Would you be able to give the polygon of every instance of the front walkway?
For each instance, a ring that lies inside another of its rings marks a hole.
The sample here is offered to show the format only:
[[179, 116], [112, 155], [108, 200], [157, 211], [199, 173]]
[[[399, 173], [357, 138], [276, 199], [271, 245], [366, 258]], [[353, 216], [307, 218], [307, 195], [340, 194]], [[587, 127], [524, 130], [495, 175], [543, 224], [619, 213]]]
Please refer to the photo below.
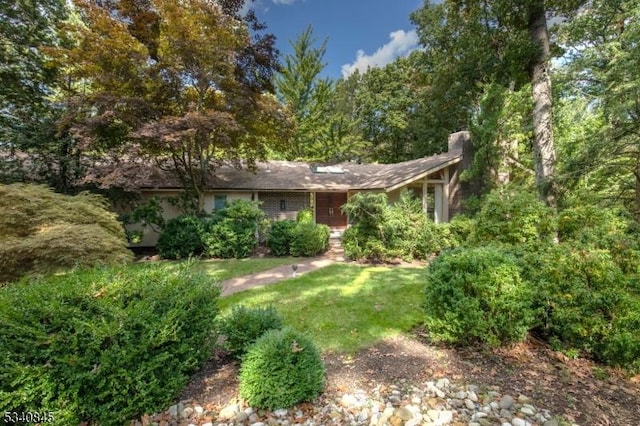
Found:
[[[294, 277], [294, 272], [292, 267], [293, 263], [268, 270], [241, 277], [234, 278], [221, 283], [223, 289], [222, 296], [227, 296], [231, 294], [253, 288], [276, 283]], [[330, 241], [330, 249], [322, 256], [311, 258], [300, 258], [299, 262], [296, 262], [297, 267], [296, 276], [302, 275], [307, 273], [327, 266], [335, 262], [345, 262], [344, 253], [340, 239], [332, 239]]]

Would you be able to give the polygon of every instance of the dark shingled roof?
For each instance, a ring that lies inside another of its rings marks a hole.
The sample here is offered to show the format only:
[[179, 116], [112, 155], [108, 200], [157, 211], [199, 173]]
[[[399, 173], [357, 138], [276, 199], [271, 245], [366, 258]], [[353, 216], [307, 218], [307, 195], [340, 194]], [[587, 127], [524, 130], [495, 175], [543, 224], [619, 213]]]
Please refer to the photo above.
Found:
[[[450, 152], [414, 160], [393, 164], [366, 164], [344, 163], [332, 166], [323, 172], [317, 172], [317, 168], [309, 163], [285, 161], [271, 161], [258, 163], [256, 172], [225, 166], [218, 169], [209, 181], [207, 187], [212, 190], [293, 191], [301, 190], [306, 191], [322, 190], [335, 191], [360, 190], [388, 190], [398, 185], [411, 182], [462, 160], [462, 150], [451, 150]], [[140, 188], [180, 188], [179, 182], [158, 171], [150, 174]]]

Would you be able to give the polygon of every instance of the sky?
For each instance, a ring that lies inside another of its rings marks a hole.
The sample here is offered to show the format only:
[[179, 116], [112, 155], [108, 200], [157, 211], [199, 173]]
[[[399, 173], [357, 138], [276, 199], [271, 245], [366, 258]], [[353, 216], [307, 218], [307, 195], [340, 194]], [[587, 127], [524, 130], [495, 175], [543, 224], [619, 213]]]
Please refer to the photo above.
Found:
[[267, 31], [275, 35], [277, 39], [276, 44], [282, 56], [292, 52], [290, 41], [294, 41], [310, 24], [313, 28], [313, 32], [318, 47], [326, 37], [327, 45], [324, 61], [327, 64], [322, 76], [337, 79], [348, 76], [356, 69], [366, 71], [367, 67], [383, 66], [400, 56], [405, 56], [418, 47], [418, 40], [415, 28], [409, 18], [410, 13], [422, 6], [424, 0], [255, 0], [252, 6], [260, 20], [267, 24]]

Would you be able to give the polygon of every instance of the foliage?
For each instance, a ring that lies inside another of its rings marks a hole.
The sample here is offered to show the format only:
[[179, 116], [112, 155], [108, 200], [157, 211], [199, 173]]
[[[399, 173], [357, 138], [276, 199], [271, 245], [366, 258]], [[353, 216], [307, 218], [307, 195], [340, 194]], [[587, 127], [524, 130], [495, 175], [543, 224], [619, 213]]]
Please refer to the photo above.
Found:
[[157, 167], [180, 181], [187, 194], [196, 201], [198, 213], [204, 210], [204, 191], [218, 166], [225, 164], [253, 168], [257, 159], [265, 158], [268, 146], [286, 142], [292, 126], [288, 114], [269, 92], [272, 88], [270, 78], [277, 66], [272, 39], [257, 36], [265, 27], [242, 20], [233, 7], [203, 0], [189, 0], [179, 5], [172, 1], [156, 0], [132, 6], [129, 2], [94, 2], [79, 0], [76, 4], [79, 19], [65, 25], [62, 35], [76, 42], [47, 51], [54, 65], [61, 68], [61, 80], [70, 82], [61, 103], [71, 106], [61, 121], [71, 123], [74, 136], [101, 160], [107, 155], [116, 160], [96, 169], [86, 179], [103, 187], [134, 188], [145, 174], [140, 172], [141, 166]]
[[293, 237], [293, 232], [299, 222], [297, 222], [290, 220], [283, 220], [281, 221], [277, 221], [272, 224], [267, 237], [267, 244], [270, 249], [272, 254], [276, 256], [287, 256], [290, 252], [290, 248]]
[[547, 247], [539, 252], [532, 253], [522, 258], [526, 278], [531, 281], [536, 289], [536, 302], [540, 307], [543, 314], [537, 331], [557, 347], [566, 350], [579, 350], [608, 364], [627, 365], [635, 360], [630, 355], [638, 355], [638, 347], [633, 348], [632, 343], [640, 338], [640, 330], [634, 309], [640, 296], [638, 285], [624, 275], [607, 251], [584, 247], [575, 242], [569, 242]]
[[485, 198], [481, 209], [475, 217], [476, 224], [469, 239], [472, 244], [480, 245], [494, 242], [508, 244], [527, 244], [532, 245], [551, 241], [555, 232], [555, 216], [552, 210], [548, 208], [532, 194], [523, 189], [515, 189], [508, 187], [503, 187], [490, 192]]
[[157, 244], [157, 249], [162, 257], [168, 259], [184, 259], [193, 256], [200, 255], [204, 249], [204, 225], [201, 219], [195, 216], [189, 215], [183, 215], [168, 221], [159, 236]]
[[213, 332], [220, 290], [207, 279], [189, 270], [188, 265], [173, 270], [150, 265], [136, 265], [130, 267], [86, 270], [47, 278], [21, 282], [3, 289], [0, 293], [0, 316], [3, 326], [0, 332], [0, 409], [15, 411], [52, 411], [57, 425], [79, 424], [84, 421], [106, 425], [121, 425], [134, 417], [159, 411], [169, 405], [187, 382], [190, 374], [210, 356], [215, 340]]
[[444, 252], [430, 264], [427, 270], [427, 284], [425, 288], [425, 322], [432, 340], [462, 344], [481, 342], [495, 346], [509, 342], [522, 341], [533, 324], [535, 316], [532, 307], [532, 293], [526, 281], [522, 279], [519, 267], [515, 259], [500, 249], [488, 246], [468, 249], [460, 249]]
[[299, 211], [296, 216], [296, 221], [298, 222], [309, 223], [313, 223], [313, 219], [314, 215], [313, 210], [309, 208], [306, 208]]
[[290, 328], [279, 330], [271, 330], [264, 334], [248, 351], [241, 364], [239, 389], [240, 395], [253, 407], [272, 409], [281, 408], [288, 408], [301, 401], [311, 401], [322, 392], [324, 384], [324, 366], [319, 352], [312, 341], [304, 335]]
[[473, 218], [460, 214], [453, 217], [447, 224], [443, 224], [442, 226], [448, 229], [452, 236], [452, 239], [462, 245], [469, 239], [474, 230], [476, 225], [476, 221]]
[[257, 241], [255, 233], [255, 227], [243, 222], [236, 221], [227, 218], [210, 226], [204, 238], [204, 243], [206, 247], [206, 255], [221, 258], [236, 258], [238, 259], [247, 257], [257, 245]]
[[300, 222], [292, 229], [290, 247], [290, 255], [298, 257], [304, 257], [315, 256], [324, 252], [329, 248], [330, 229], [327, 225], [301, 222]]
[[413, 258], [424, 259], [430, 254], [460, 244], [446, 226], [438, 225], [429, 220], [423, 211], [421, 202], [408, 191], [402, 191], [399, 201], [389, 206], [386, 194], [366, 194], [358, 193], [351, 197], [348, 203], [343, 206], [343, 210], [349, 215], [352, 225], [343, 235], [343, 245], [347, 256], [353, 259], [365, 258], [375, 262], [385, 262], [400, 258], [409, 260]]
[[224, 258], [243, 258], [248, 256], [257, 245], [259, 233], [265, 214], [259, 207], [258, 203], [242, 200], [234, 200], [224, 208], [210, 224], [204, 238], [206, 253], [210, 256]]
[[0, 186], [0, 234], [0, 282], [14, 280], [25, 274], [46, 274], [77, 266], [87, 266], [99, 264], [114, 264], [125, 263], [131, 260], [131, 253], [127, 250], [124, 230], [114, 214], [109, 211], [107, 201], [98, 195], [84, 193], [74, 196], [57, 194], [43, 186], [13, 184]]
[[249, 308], [242, 305], [237, 305], [232, 308], [231, 312], [220, 319], [217, 328], [218, 332], [225, 337], [222, 347], [238, 358], [242, 357], [253, 343], [266, 332], [273, 329], [282, 329], [282, 320], [276, 310], [273, 306], [253, 308]]

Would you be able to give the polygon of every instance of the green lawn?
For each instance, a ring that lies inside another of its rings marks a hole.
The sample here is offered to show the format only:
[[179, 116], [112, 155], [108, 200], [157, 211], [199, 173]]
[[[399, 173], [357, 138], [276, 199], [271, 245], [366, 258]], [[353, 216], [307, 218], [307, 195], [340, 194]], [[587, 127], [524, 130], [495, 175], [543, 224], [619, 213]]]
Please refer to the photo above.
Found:
[[422, 291], [424, 284], [424, 268], [363, 267], [352, 265], [335, 264], [287, 281], [234, 294], [219, 300], [224, 313], [236, 304], [255, 306], [274, 305], [283, 317], [286, 324], [307, 332], [323, 351], [334, 351], [352, 354], [365, 347], [369, 346], [384, 337], [398, 334], [408, 330], [422, 320]]
[[197, 262], [195, 267], [218, 281], [224, 281], [233, 278], [247, 275], [278, 267], [282, 265], [293, 264], [300, 261], [299, 259], [288, 257], [271, 257], [267, 258], [228, 259], [222, 260], [209, 260]]

